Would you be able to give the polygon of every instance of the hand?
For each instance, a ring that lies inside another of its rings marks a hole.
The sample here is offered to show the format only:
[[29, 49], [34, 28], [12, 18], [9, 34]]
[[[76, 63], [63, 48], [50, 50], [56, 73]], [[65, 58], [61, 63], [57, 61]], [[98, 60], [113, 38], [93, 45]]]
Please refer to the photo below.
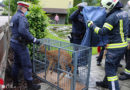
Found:
[[82, 11], [82, 10], [86, 5], [87, 7], [87, 3], [85, 2], [81, 2], [83, 3], [80, 3], [77, 5], [79, 10]]
[[78, 7], [79, 11], [82, 11], [84, 7], [80, 6]]
[[93, 21], [87, 21], [87, 25], [90, 29], [93, 25]]
[[40, 41], [40, 40], [37, 39], [35, 43], [38, 44], [42, 43]]
[[40, 41], [40, 40], [35, 38], [33, 42], [33, 43], [38, 44], [42, 43]]

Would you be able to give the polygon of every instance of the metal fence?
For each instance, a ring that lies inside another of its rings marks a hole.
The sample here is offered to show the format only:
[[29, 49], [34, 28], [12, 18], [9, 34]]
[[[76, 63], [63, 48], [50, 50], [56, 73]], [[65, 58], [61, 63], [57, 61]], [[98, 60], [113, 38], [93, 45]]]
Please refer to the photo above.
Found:
[[[57, 87], [58, 90], [88, 90], [89, 82], [90, 71], [91, 61], [91, 48], [78, 45], [55, 40], [49, 39], [41, 39], [42, 45], [33, 45], [33, 71], [37, 77], [38, 78], [43, 81], [53, 86]], [[74, 66], [74, 71], [73, 69]], [[65, 73], [65, 76], [63, 76], [64, 75]], [[62, 75], [63, 77], [62, 79]]]

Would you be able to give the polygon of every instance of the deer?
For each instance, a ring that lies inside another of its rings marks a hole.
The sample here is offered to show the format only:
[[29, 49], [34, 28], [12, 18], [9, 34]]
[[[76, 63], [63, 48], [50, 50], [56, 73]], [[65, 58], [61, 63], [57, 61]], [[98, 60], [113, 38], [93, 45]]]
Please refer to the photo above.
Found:
[[[72, 64], [72, 59], [71, 55], [64, 50], [60, 50], [59, 63], [62, 69], [66, 71], [66, 66], [69, 66], [71, 69], [71, 73], [73, 73], [74, 67]], [[49, 64], [47, 69], [46, 74], [47, 75], [52, 65], [52, 68], [51, 75], [55, 66], [58, 62], [58, 55], [59, 51], [57, 50], [47, 50], [46, 48], [46, 56], [48, 61], [49, 59]], [[40, 52], [45, 54], [45, 46], [42, 44], [39, 49], [39, 53]], [[66, 74], [66, 72], [63, 72], [63, 75], [59, 78], [59, 82], [63, 79]], [[57, 83], [56, 81], [55, 83]]]

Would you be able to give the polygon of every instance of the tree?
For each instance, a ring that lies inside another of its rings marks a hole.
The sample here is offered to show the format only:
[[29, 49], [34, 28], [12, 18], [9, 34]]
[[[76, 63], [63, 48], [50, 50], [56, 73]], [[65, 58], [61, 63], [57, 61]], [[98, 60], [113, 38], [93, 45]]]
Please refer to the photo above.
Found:
[[82, 2], [82, 0], [74, 0], [74, 6], [78, 5], [77, 4]]
[[22, 1], [29, 2], [30, 4], [30, 2], [34, 4], [38, 4], [39, 2], [39, 0], [5, 0], [3, 2], [5, 6], [5, 9], [8, 11], [9, 6], [8, 8], [9, 5], [9, 1], [10, 1], [10, 12], [12, 16], [16, 11], [17, 9], [17, 3], [18, 1]]

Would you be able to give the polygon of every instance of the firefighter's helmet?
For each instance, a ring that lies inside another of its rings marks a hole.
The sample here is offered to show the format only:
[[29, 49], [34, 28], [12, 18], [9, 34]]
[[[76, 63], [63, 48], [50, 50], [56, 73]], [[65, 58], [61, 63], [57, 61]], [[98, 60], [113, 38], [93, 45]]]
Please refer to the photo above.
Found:
[[103, 7], [110, 11], [111, 10], [113, 9], [115, 5], [120, 1], [118, 0], [101, 0], [101, 3]]

